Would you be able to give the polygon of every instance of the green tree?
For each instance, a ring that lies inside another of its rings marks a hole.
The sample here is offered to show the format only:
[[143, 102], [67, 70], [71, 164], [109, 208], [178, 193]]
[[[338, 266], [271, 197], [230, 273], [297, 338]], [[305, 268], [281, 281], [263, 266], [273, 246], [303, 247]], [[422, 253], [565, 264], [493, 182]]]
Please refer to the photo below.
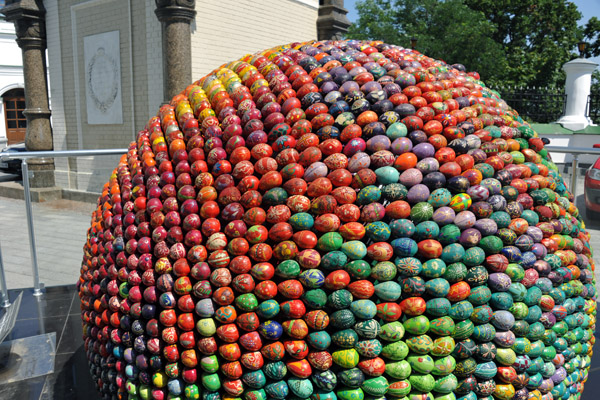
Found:
[[586, 54], [593, 57], [600, 56], [600, 20], [596, 17], [591, 17], [583, 29], [583, 38], [588, 44], [586, 50]]
[[468, 70], [478, 71], [486, 83], [494, 86], [498, 84], [521, 86], [551, 86], [564, 83], [564, 74], [560, 66], [576, 55], [575, 48], [584, 33], [577, 23], [581, 15], [574, 4], [565, 0], [426, 0], [422, 1], [404, 0], [364, 0], [357, 3], [359, 19], [350, 29], [347, 37], [361, 39], [378, 39], [408, 47], [412, 36], [418, 37], [418, 50], [430, 56], [442, 59], [450, 63], [463, 63]]
[[491, 38], [496, 28], [485, 19], [481, 12], [474, 11], [465, 6], [462, 0], [448, 0], [444, 1], [434, 0], [415, 1], [409, 0], [367, 0], [356, 3], [359, 14], [359, 20], [349, 28], [348, 37], [359, 39], [379, 39], [383, 41], [408, 47], [413, 36], [418, 39], [418, 50], [427, 55], [451, 63], [461, 63], [466, 65], [469, 70], [475, 70], [485, 77], [495, 76], [506, 67], [502, 47]]

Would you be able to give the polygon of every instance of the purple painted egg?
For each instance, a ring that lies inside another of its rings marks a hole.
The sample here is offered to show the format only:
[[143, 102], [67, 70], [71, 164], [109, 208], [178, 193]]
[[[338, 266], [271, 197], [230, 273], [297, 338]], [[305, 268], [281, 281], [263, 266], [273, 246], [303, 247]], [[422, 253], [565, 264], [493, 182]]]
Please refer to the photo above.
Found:
[[400, 176], [400, 183], [408, 187], [411, 187], [420, 183], [422, 183], [421, 182], [423, 178], [423, 174], [418, 169], [414, 168], [410, 168], [402, 173]]
[[435, 172], [439, 170], [439, 161], [432, 157], [428, 157], [421, 160], [417, 163], [416, 168], [420, 170], [423, 174], [426, 174], [430, 172]]
[[391, 140], [387, 136], [383, 135], [378, 135], [371, 138], [367, 141], [367, 150], [372, 153], [377, 152], [381, 150], [389, 150], [391, 146]]
[[371, 165], [373, 169], [374, 169], [386, 166], [392, 166], [395, 160], [395, 156], [390, 151], [386, 150], [380, 150], [371, 155]]
[[465, 229], [474, 227], [476, 220], [476, 216], [470, 211], [460, 211], [456, 216], [454, 222], [459, 228], [464, 230]]
[[445, 206], [439, 208], [435, 211], [433, 215], [433, 219], [438, 225], [442, 226], [447, 225], [454, 222], [456, 215], [455, 211], [449, 207]]
[[459, 241], [463, 246], [468, 247], [472, 247], [478, 244], [482, 237], [480, 231], [474, 228], [468, 228], [462, 232], [460, 236]]
[[355, 173], [362, 169], [370, 168], [369, 167], [371, 163], [371, 159], [369, 155], [363, 152], [358, 152], [351, 157], [348, 162], [348, 171]]
[[315, 162], [308, 167], [305, 171], [303, 178], [306, 182], [311, 182], [318, 178], [327, 176], [328, 170], [327, 165], [322, 162]]
[[419, 160], [429, 157], [433, 157], [435, 154], [435, 148], [430, 143], [424, 142], [425, 143], [420, 143], [413, 147], [412, 152], [416, 155]]
[[503, 273], [491, 273], [488, 278], [488, 286], [494, 291], [498, 292], [502, 292], [506, 291], [510, 288], [511, 282], [511, 278], [507, 274]]
[[496, 222], [493, 220], [488, 218], [484, 218], [476, 221], [474, 227], [476, 229], [480, 232], [482, 236], [487, 236], [492, 235], [496, 233], [498, 228]]
[[400, 138], [395, 139], [391, 146], [391, 150], [395, 155], [399, 155], [408, 152], [412, 150], [412, 141], [408, 138], [404, 137], [400, 137]]
[[470, 187], [467, 190], [467, 194], [469, 194], [473, 201], [477, 201], [486, 200], [488, 199], [490, 194], [488, 189], [486, 187], [479, 185], [475, 185]]
[[407, 194], [407, 199], [409, 203], [414, 204], [421, 202], [427, 201], [430, 194], [429, 188], [425, 185], [421, 184], [413, 185], [409, 190]]

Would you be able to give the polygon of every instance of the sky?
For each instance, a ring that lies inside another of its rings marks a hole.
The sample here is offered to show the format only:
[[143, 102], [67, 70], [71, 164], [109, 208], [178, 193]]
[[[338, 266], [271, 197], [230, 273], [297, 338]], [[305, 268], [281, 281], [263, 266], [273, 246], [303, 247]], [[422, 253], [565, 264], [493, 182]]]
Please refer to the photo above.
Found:
[[[579, 10], [583, 15], [582, 19], [579, 22], [580, 25], [583, 25], [593, 16], [600, 18], [600, 0], [572, 0], [572, 2], [576, 4]], [[347, 17], [351, 22], [355, 22], [357, 20], [358, 16], [355, 5], [359, 0], [344, 0], [344, 6], [348, 11]], [[599, 64], [600, 64], [600, 57], [589, 58]]]

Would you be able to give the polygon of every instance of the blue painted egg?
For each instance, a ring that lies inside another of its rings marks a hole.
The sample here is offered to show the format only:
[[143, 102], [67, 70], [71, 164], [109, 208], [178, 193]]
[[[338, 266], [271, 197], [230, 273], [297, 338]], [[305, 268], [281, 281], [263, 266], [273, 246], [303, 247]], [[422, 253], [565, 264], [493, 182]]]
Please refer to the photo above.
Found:
[[300, 274], [298, 278], [303, 285], [303, 286], [307, 288], [311, 288], [311, 289], [320, 287], [324, 284], [325, 280], [325, 275], [321, 270], [317, 269], [309, 269], [304, 271]]
[[366, 299], [354, 300], [350, 305], [350, 309], [356, 318], [363, 319], [370, 319], [376, 316], [377, 310], [375, 303], [370, 300]]
[[269, 320], [260, 324], [258, 328], [258, 332], [265, 338], [271, 340], [276, 340], [280, 338], [283, 333], [283, 329], [282, 325], [275, 321]]

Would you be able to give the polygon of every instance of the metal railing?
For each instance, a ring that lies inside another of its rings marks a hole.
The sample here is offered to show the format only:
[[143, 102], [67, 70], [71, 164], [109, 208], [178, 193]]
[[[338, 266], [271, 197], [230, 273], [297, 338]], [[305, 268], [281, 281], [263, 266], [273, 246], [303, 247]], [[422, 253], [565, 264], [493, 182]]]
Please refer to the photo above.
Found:
[[[14, 159], [21, 159], [22, 173], [28, 232], [33, 276], [33, 296], [39, 296], [43, 295], [40, 282], [33, 215], [29, 177], [29, 170], [27, 160], [33, 158], [51, 158], [74, 157], [117, 155], [125, 154], [128, 150], [124, 148], [122, 149], [84, 150], [62, 151], [47, 151], [25, 152], [19, 152], [1, 155], [0, 158], [3, 162]], [[1, 306], [6, 307], [11, 304], [8, 299], [8, 286], [6, 280], [2, 260], [1, 249], [0, 252], [0, 288], [3, 298]]]
[[576, 194], [577, 180], [577, 172], [578, 160], [579, 156], [583, 154], [588, 155], [596, 155], [600, 156], [600, 149], [593, 148], [579, 147], [546, 146], [545, 147], [546, 150], [551, 153], [559, 153], [570, 154], [574, 157], [571, 161], [571, 169], [572, 171], [571, 176], [570, 189], [571, 193]]
[[566, 95], [563, 88], [555, 87], [528, 87], [524, 88], [520, 87], [498, 87], [494, 90], [501, 94], [503, 100], [514, 109], [519, 111], [519, 115], [525, 119], [539, 123], [547, 123], [555, 121], [563, 115], [566, 104]]

